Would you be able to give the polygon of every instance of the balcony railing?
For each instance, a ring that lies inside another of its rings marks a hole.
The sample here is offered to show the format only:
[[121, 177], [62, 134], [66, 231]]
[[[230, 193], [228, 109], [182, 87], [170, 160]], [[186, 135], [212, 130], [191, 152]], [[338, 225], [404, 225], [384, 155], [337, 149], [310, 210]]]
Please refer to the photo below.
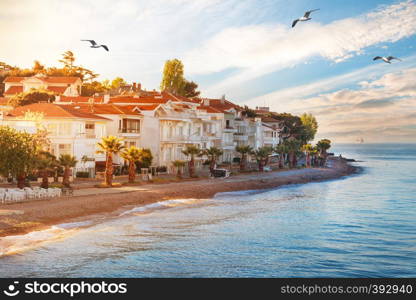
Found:
[[119, 128], [119, 133], [140, 133], [140, 129], [124, 128]]

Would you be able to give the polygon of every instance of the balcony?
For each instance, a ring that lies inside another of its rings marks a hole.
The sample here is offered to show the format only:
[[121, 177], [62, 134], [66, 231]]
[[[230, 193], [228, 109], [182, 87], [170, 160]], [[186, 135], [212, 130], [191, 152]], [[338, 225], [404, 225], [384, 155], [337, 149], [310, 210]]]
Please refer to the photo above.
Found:
[[234, 140], [237, 141], [247, 141], [248, 139], [248, 138], [247, 134], [243, 133], [234, 133]]
[[224, 132], [229, 133], [233, 133], [237, 132], [237, 129], [230, 126], [226, 126], [223, 130]]

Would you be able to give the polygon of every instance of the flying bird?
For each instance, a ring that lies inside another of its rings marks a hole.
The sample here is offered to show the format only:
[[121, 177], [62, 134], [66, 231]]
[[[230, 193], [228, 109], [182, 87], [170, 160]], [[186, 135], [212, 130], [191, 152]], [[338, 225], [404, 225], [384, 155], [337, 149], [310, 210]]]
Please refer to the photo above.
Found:
[[320, 9], [315, 9], [313, 10], [312, 10], [305, 12], [304, 16], [298, 19], [294, 20], [292, 24], [292, 28], [298, 23], [296, 22], [302, 21], [306, 21], [311, 20], [310, 15], [313, 12], [318, 10]]
[[80, 40], [83, 41], [87, 41], [91, 43], [91, 46], [89, 47], [93, 48], [97, 48], [102, 47], [107, 51], [109, 51], [108, 47], [105, 45], [99, 45], [93, 40]]
[[400, 61], [402, 60], [396, 57], [391, 56], [385, 57], [377, 56], [373, 58], [373, 61], [381, 59], [382, 60], [387, 63], [391, 64], [391, 60], [395, 59]]

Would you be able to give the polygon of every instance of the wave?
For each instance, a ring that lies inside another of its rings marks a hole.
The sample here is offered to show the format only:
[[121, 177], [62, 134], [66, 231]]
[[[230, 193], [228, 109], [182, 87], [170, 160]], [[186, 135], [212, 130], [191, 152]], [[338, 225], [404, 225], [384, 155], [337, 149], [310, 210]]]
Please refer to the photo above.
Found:
[[159, 209], [174, 207], [186, 204], [193, 204], [197, 202], [203, 201], [203, 199], [199, 199], [190, 198], [186, 199], [175, 199], [157, 202], [150, 204], [142, 206], [139, 206], [121, 213], [119, 216], [122, 216], [130, 214], [139, 213], [146, 213]]

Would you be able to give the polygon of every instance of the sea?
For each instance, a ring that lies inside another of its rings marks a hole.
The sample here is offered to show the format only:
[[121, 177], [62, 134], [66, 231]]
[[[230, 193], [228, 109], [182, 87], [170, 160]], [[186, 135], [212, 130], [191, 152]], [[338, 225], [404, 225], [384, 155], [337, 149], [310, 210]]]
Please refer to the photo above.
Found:
[[2, 245], [9, 245], [0, 250], [0, 277], [255, 277], [416, 277], [416, 144], [335, 144], [329, 151], [357, 160], [353, 164], [361, 168], [357, 174], [334, 180], [262, 190], [255, 190], [220, 193], [211, 199], [178, 199], [136, 208], [130, 208], [116, 216], [94, 218], [85, 222], [61, 224], [48, 229], [21, 236], [3, 238]]

